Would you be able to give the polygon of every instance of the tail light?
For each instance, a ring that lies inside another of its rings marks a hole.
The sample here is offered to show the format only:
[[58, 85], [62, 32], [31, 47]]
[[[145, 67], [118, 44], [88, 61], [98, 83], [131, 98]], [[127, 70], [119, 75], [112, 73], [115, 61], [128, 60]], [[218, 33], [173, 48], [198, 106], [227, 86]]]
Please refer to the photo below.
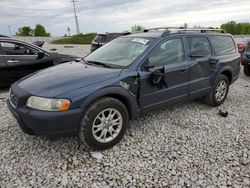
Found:
[[244, 54], [245, 49], [246, 49], [244, 45], [240, 43], [237, 44], [238, 50], [238, 52], [242, 54], [243, 52]]

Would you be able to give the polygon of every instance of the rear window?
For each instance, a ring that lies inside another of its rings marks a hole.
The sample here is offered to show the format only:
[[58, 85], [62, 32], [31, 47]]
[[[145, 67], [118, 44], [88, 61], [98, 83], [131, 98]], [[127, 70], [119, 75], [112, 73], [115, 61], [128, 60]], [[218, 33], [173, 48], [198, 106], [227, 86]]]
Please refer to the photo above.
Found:
[[214, 46], [216, 55], [222, 55], [231, 53], [235, 53], [236, 51], [235, 45], [233, 41], [232, 37], [228, 36], [210, 36], [210, 38]]
[[106, 42], [107, 38], [107, 35], [97, 35], [95, 39], [95, 41], [100, 42], [101, 43]]
[[121, 36], [123, 34], [114, 33], [116, 34], [110, 34], [107, 36], [107, 40], [110, 41]]

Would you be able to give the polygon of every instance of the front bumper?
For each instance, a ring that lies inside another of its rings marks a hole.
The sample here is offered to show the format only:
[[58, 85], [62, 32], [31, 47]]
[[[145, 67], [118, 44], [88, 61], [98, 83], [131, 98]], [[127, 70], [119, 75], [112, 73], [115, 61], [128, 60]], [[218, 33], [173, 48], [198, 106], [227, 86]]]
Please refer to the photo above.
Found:
[[250, 66], [250, 60], [249, 55], [243, 54], [241, 58], [241, 62], [243, 66]]
[[250, 59], [244, 59], [243, 57], [242, 61], [242, 65], [245, 66], [250, 66]]
[[41, 111], [33, 109], [28, 108], [24, 105], [15, 107], [10, 103], [9, 98], [7, 101], [8, 107], [10, 111], [13, 115], [14, 116], [23, 132], [24, 132], [31, 135], [37, 135], [53, 137], [66, 136], [72, 136], [77, 135], [79, 127], [82, 114], [82, 110], [81, 109], [77, 109], [71, 110], [64, 112], [53, 112]]

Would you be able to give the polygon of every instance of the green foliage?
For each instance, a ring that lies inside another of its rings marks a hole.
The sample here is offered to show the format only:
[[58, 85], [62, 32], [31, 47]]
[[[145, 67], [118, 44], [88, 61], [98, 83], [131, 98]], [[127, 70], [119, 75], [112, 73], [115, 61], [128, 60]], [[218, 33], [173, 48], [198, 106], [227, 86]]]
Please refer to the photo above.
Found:
[[134, 25], [133, 27], [132, 25], [131, 31], [134, 32], [139, 32], [144, 30], [145, 28], [142, 26], [138, 25]]
[[40, 25], [42, 24], [37, 24], [34, 30], [34, 36], [46, 36], [46, 37], [50, 36], [50, 33], [47, 33], [44, 27], [45, 26]]
[[18, 29], [18, 33], [17, 31], [16, 34], [18, 36], [50, 36], [50, 33], [47, 33], [44, 27], [45, 26], [40, 25], [42, 24], [37, 24], [34, 30], [29, 27], [30, 26], [25, 26]]
[[234, 21], [230, 21], [230, 22], [225, 23], [221, 25], [221, 29], [225, 30], [226, 32], [231, 34], [234, 35], [243, 35], [250, 34], [250, 23], [245, 22], [243, 23], [238, 23]]
[[53, 44], [91, 44], [92, 40], [96, 37], [97, 33], [90, 33], [84, 34], [80, 33], [80, 34], [69, 37], [62, 39], [57, 40], [50, 42]]
[[19, 28], [17, 33], [16, 31], [16, 35], [19, 36], [32, 36], [33, 35], [33, 31], [29, 26], [26, 26]]

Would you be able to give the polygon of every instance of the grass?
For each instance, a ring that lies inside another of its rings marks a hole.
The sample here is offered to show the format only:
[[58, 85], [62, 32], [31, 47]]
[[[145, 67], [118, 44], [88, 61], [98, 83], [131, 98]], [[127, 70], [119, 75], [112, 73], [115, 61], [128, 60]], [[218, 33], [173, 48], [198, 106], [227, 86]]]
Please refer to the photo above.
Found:
[[94, 39], [97, 34], [98, 33], [92, 33], [82, 34], [83, 33], [69, 37], [61, 39], [56, 40], [51, 42], [51, 44], [91, 44], [92, 40]]

